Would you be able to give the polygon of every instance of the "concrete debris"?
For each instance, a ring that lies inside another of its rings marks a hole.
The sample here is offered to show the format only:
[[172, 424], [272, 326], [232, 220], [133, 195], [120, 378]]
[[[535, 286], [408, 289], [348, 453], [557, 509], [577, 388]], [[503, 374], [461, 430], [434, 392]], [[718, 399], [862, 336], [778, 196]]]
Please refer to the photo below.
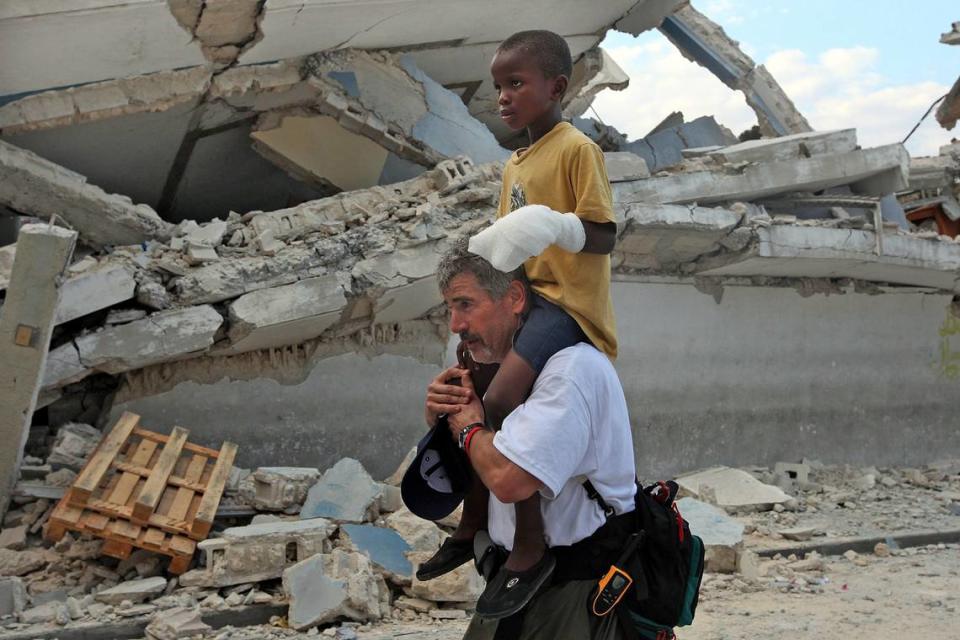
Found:
[[364, 525], [343, 524], [340, 528], [340, 540], [346, 549], [359, 552], [368, 556], [373, 564], [384, 572], [385, 577], [396, 584], [409, 584], [413, 573], [413, 568], [406, 556], [412, 547], [393, 529]]
[[41, 550], [31, 549], [16, 551], [0, 548], [0, 576], [22, 576], [42, 568], [48, 564], [48, 557]]
[[756, 162], [797, 160], [817, 155], [847, 153], [857, 150], [857, 137], [854, 129], [827, 131], [814, 131], [758, 140], [750, 140], [708, 152], [704, 155], [715, 159], [722, 163], [734, 164]]
[[960, 21], [952, 23], [951, 30], [945, 33], [941, 34], [940, 41], [941, 43], [951, 45], [960, 45]]
[[[482, 592], [484, 587], [484, 582], [471, 563], [467, 563], [444, 575], [428, 581], [420, 581], [414, 576], [409, 590], [409, 594], [416, 597], [436, 602], [475, 602]], [[412, 552], [407, 555], [415, 567], [430, 558], [436, 550], [428, 552]]]
[[605, 162], [608, 178], [611, 183], [629, 181], [647, 178], [650, 176], [650, 172], [644, 159], [638, 155], [634, 153], [626, 151], [608, 152], [604, 153]]
[[280, 577], [285, 568], [313, 555], [328, 552], [331, 546], [328, 539], [336, 527], [330, 521], [320, 518], [306, 520], [269, 522], [225, 529], [219, 537], [198, 542], [198, 547], [205, 555], [205, 567], [192, 570], [180, 576], [179, 581], [182, 586], [219, 587], [256, 582]]
[[28, 525], [20, 525], [20, 526], [3, 528], [0, 532], [0, 549], [7, 549], [17, 551], [24, 549], [26, 544]]
[[377, 620], [389, 613], [389, 591], [382, 579], [374, 573], [366, 557], [357, 553], [349, 553], [338, 549], [329, 554], [317, 554], [285, 570], [283, 574], [283, 588], [290, 602], [288, 620], [291, 627], [301, 630], [342, 617], [360, 621]]
[[745, 471], [721, 466], [710, 469], [678, 476], [676, 480], [684, 493], [700, 500], [706, 501], [728, 510], [771, 510], [775, 504], [783, 504], [792, 498], [778, 488], [761, 482]]
[[118, 605], [125, 601], [129, 601], [133, 603], [140, 603], [164, 592], [167, 586], [167, 580], [163, 577], [158, 576], [149, 578], [130, 580], [111, 588], [98, 592], [95, 597], [97, 601], [105, 604]]
[[731, 573], [737, 570], [738, 557], [743, 549], [743, 539], [744, 525], [730, 517], [724, 510], [688, 497], [676, 501], [681, 514], [689, 523], [691, 532], [701, 537], [705, 547], [705, 570], [720, 573]]
[[438, 549], [446, 535], [434, 522], [417, 517], [404, 507], [386, 517], [384, 522], [392, 529], [398, 532], [400, 536], [404, 539], [413, 551], [428, 551], [432, 554]]
[[239, 495], [244, 502], [261, 511], [281, 511], [292, 514], [299, 512], [309, 490], [321, 476], [320, 470], [313, 468], [291, 467], [260, 467], [241, 481], [239, 487]]
[[[98, 445], [104, 434], [99, 430], [89, 425], [78, 423], [67, 423], [61, 427], [57, 433], [51, 452], [47, 459], [48, 464], [55, 468], [76, 472], [80, 471], [89, 455]], [[48, 484], [58, 484], [60, 480], [54, 479], [54, 483], [48, 480]], [[68, 486], [71, 482], [63, 486]]]
[[938, 108], [935, 115], [936, 119], [944, 129], [952, 130], [960, 116], [960, 76], [958, 78]]
[[162, 220], [148, 205], [135, 205], [126, 197], [107, 193], [95, 186], [87, 184], [86, 178], [6, 142], [0, 140], [0, 204], [22, 212], [46, 218], [57, 215], [78, 231], [83, 242], [94, 247], [136, 244], [147, 240], [168, 238], [170, 225]]
[[151, 621], [145, 630], [146, 637], [150, 640], [177, 640], [205, 634], [212, 628], [201, 620], [199, 607], [184, 608], [179, 607], [159, 612]]
[[22, 580], [17, 577], [2, 577], [0, 580], [0, 618], [11, 615], [16, 615], [23, 611], [27, 602], [27, 594]]
[[371, 514], [371, 509], [375, 510], [380, 490], [379, 485], [370, 476], [359, 462], [350, 458], [344, 458], [325, 472], [322, 478], [310, 489], [300, 514], [300, 518], [327, 518], [337, 522], [361, 523], [375, 519], [375, 514]]
[[68, 624], [71, 619], [65, 603], [57, 601], [53, 601], [23, 610], [19, 615], [20, 622], [26, 624], [54, 623], [61, 626]]
[[626, 89], [629, 84], [629, 77], [624, 71], [606, 51], [599, 47], [595, 47], [586, 51], [576, 63], [565, 97], [566, 101], [563, 110], [564, 118], [570, 118], [582, 115], [591, 105], [596, 95], [605, 89], [620, 91]]

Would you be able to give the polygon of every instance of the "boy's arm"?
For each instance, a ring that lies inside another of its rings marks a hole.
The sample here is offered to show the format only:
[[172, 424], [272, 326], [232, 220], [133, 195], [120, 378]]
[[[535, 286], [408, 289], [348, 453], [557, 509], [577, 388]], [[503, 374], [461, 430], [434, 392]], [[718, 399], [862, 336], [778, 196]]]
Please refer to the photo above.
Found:
[[599, 223], [582, 220], [585, 233], [585, 241], [584, 246], [581, 252], [585, 253], [602, 254], [607, 254], [611, 253], [616, 243], [617, 237], [616, 233], [617, 229], [616, 223], [610, 222]]

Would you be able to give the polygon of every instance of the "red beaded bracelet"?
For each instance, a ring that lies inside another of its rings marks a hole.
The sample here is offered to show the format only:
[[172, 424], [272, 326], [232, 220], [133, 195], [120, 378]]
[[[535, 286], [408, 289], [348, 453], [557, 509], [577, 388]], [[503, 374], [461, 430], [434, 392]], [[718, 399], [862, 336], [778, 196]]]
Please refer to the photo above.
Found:
[[469, 455], [469, 449], [472, 438], [478, 431], [484, 430], [484, 426], [478, 425], [471, 428], [467, 434], [464, 440], [464, 451]]

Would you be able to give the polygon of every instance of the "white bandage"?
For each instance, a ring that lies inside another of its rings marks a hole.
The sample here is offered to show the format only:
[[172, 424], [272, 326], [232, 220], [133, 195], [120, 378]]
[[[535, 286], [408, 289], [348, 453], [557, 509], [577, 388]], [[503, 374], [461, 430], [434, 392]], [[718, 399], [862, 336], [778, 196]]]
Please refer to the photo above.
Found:
[[527, 205], [516, 210], [495, 221], [492, 225], [470, 238], [468, 251], [484, 258], [500, 271], [508, 272], [518, 268], [528, 258], [539, 255], [549, 246], [554, 244], [567, 251], [575, 253], [582, 251], [587, 237], [582, 222], [574, 213], [559, 213], [543, 205]]

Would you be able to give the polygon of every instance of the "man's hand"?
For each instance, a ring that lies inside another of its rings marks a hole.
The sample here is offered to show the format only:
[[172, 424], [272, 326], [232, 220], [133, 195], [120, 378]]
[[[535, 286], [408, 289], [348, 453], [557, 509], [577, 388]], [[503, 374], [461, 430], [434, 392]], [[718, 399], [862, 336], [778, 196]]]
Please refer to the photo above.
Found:
[[576, 253], [584, 248], [586, 233], [580, 219], [574, 213], [558, 213], [543, 205], [526, 205], [496, 220], [494, 224], [470, 238], [469, 251], [484, 258], [500, 271], [507, 272], [515, 270], [528, 258], [540, 255], [548, 246], [555, 244], [564, 250]]
[[470, 393], [470, 399], [464, 404], [459, 405], [459, 410], [454, 414], [448, 414], [448, 426], [454, 441], [458, 441], [460, 431], [465, 427], [474, 423], [484, 423], [484, 410], [481, 401], [477, 395], [468, 370], [462, 370], [461, 383], [464, 389]]
[[425, 407], [425, 418], [428, 426], [433, 427], [437, 422], [439, 415], [444, 414], [451, 416], [459, 413], [475, 394], [471, 386], [470, 388], [448, 383], [453, 379], [459, 378], [463, 379], [468, 373], [467, 369], [462, 369], [456, 365], [445, 370], [433, 379], [428, 386]]

